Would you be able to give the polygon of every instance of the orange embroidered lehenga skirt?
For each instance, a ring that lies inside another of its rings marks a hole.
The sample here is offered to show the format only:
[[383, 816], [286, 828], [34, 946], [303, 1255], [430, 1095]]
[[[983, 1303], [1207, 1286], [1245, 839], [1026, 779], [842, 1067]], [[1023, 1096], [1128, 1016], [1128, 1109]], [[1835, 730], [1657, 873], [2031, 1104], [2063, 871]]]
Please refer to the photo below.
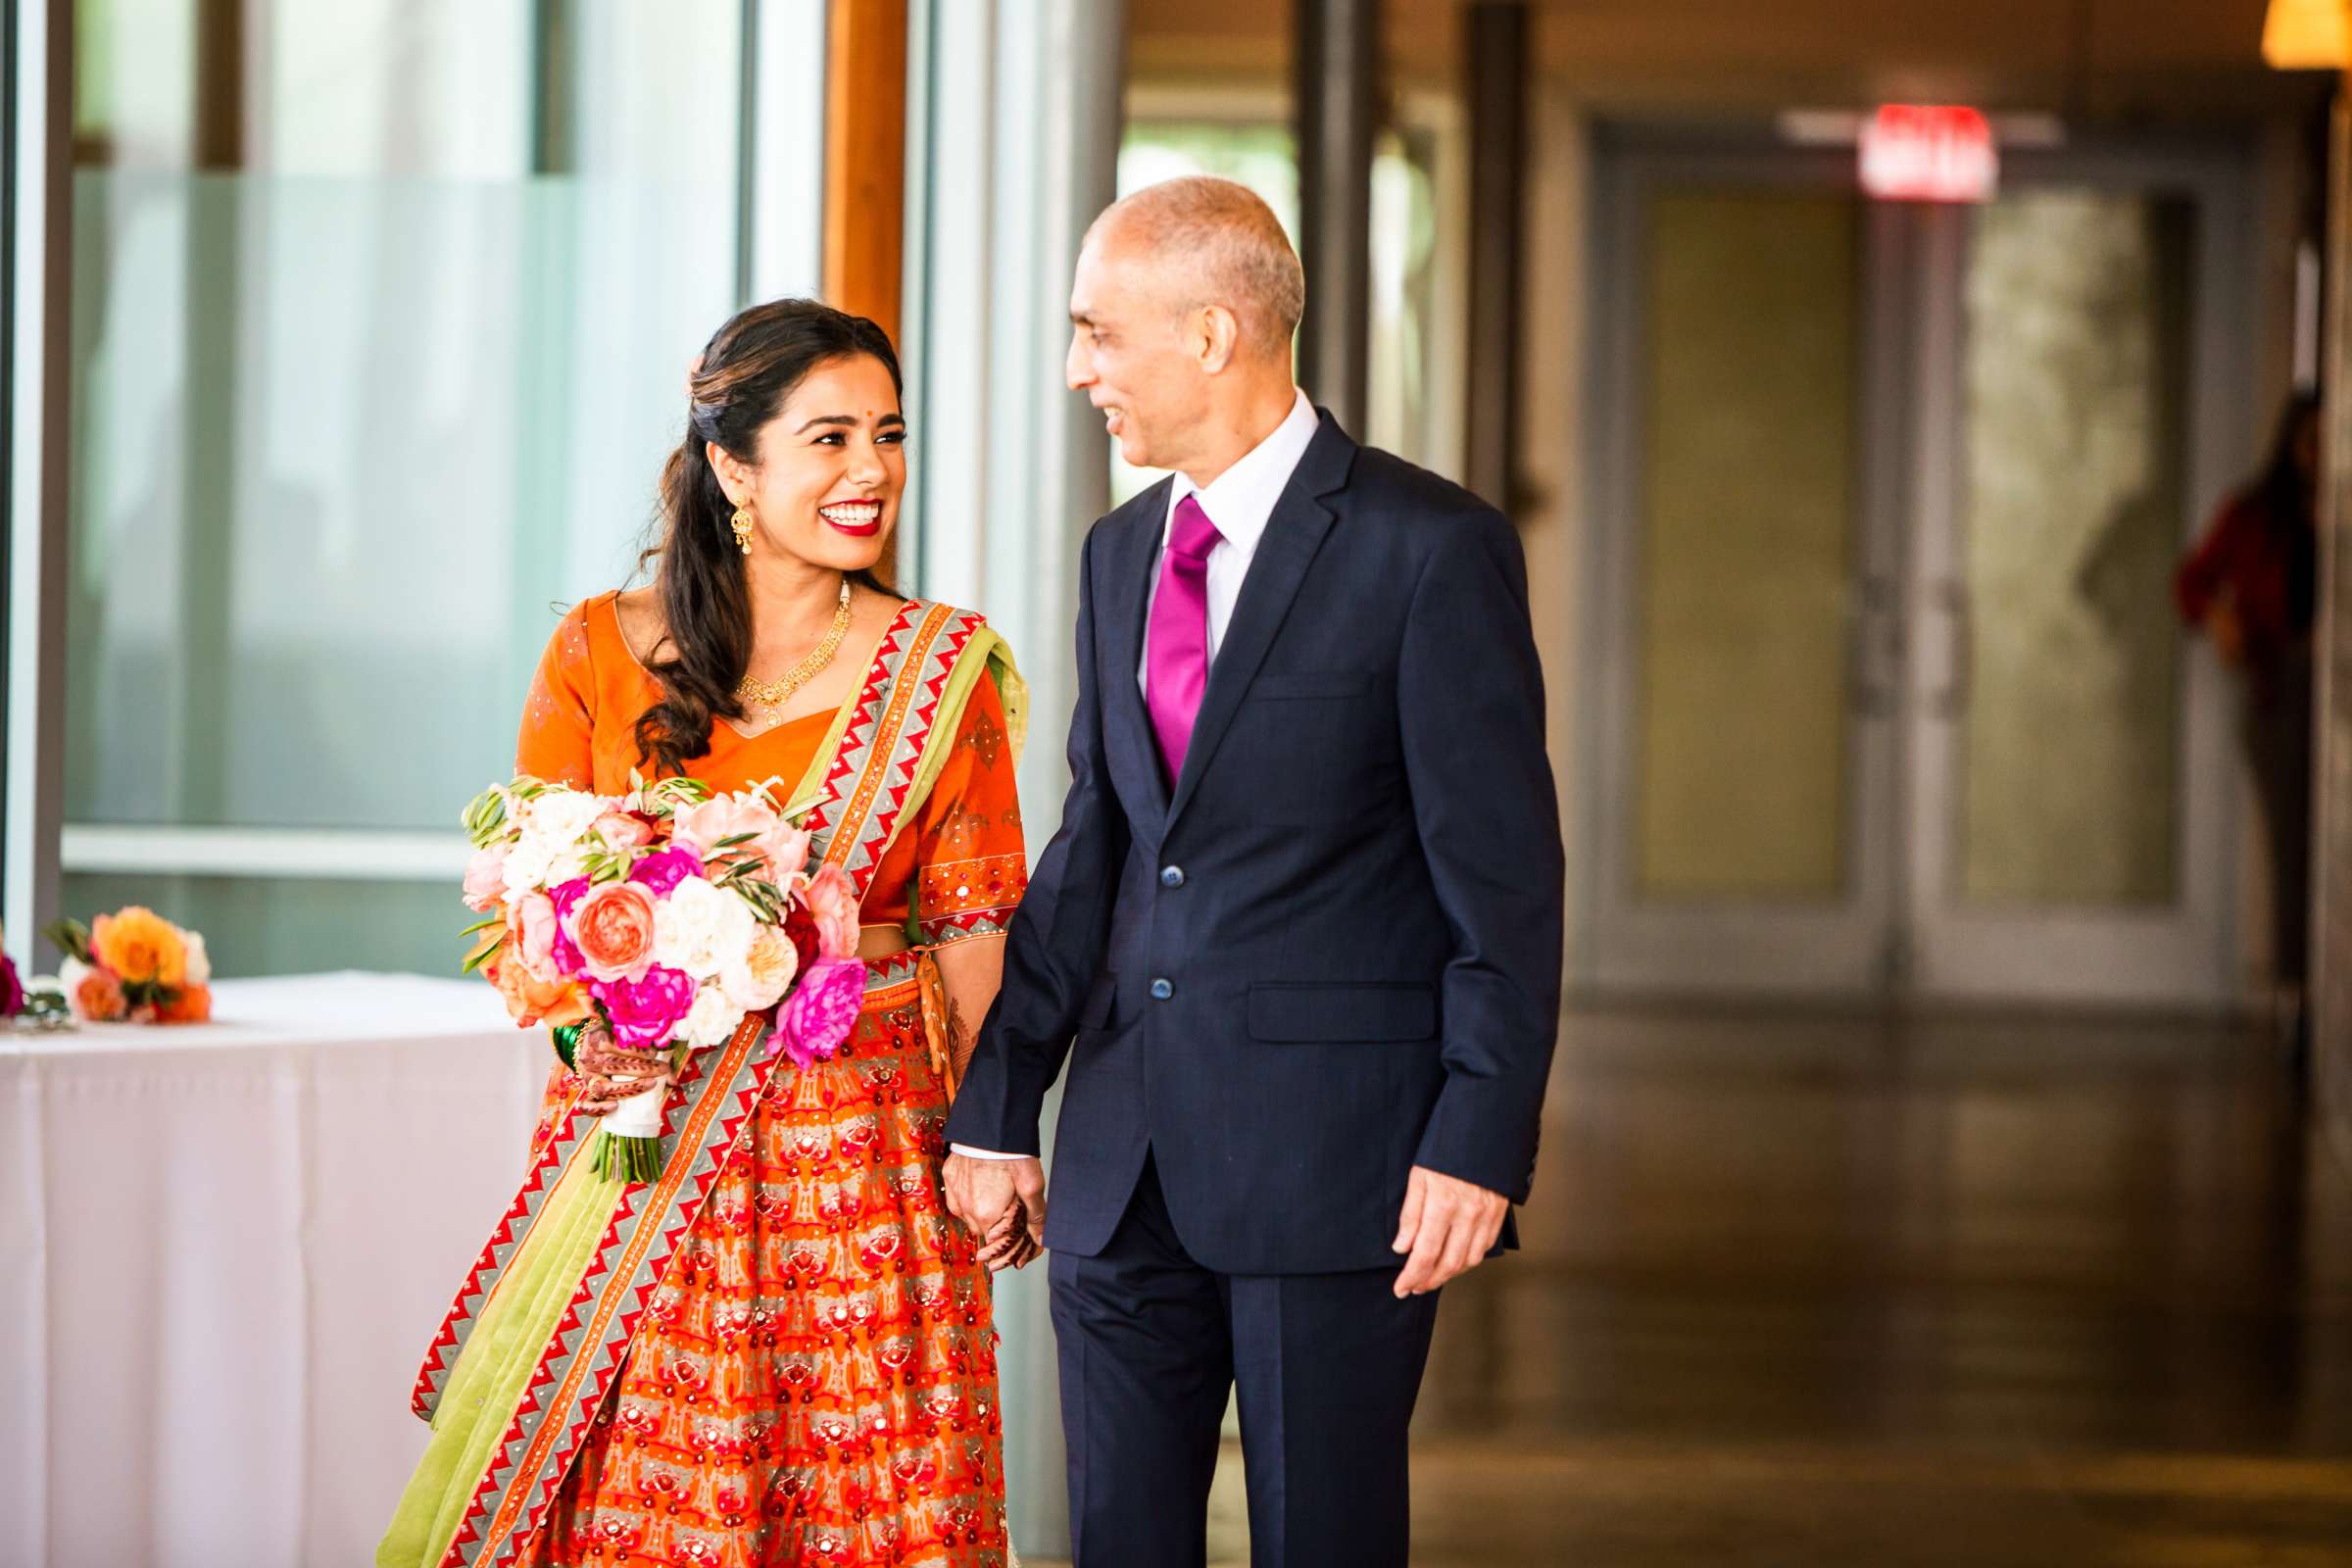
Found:
[[837, 1059], [799, 1070], [780, 1064], [750, 1123], [747, 1155], [718, 1180], [666, 1281], [655, 1295], [621, 1372], [526, 1561], [556, 1564], [1004, 1563], [1004, 1494], [988, 1278], [969, 1233], [941, 1207], [935, 1174], [944, 1152], [945, 1096], [934, 1072], [912, 955], [873, 965], [878, 972], [851, 1044]]

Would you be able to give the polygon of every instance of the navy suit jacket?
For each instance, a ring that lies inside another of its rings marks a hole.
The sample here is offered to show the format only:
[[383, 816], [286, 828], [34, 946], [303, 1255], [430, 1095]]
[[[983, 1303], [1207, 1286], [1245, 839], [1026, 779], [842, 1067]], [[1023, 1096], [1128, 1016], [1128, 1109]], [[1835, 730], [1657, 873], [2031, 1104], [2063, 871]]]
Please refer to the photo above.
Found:
[[1348, 437], [1326, 413], [1261, 537], [1210, 673], [1182, 772], [1170, 791], [1136, 678], [1169, 497], [1163, 483], [1099, 520], [1084, 545], [1077, 631], [1078, 697], [1067, 749], [1072, 778], [1061, 820], [1010, 926], [1003, 988], [982, 1028], [947, 1130], [953, 1142], [1004, 1152], [1037, 1153], [1043, 1099], [1068, 1060], [1049, 1199], [1048, 1246], [1088, 1256], [1108, 1245], [1150, 1152], [1178, 1236], [1197, 1263], [1224, 1274], [1302, 1274], [1397, 1267], [1393, 1243], [1411, 1166], [1422, 1165], [1525, 1201], [1557, 1023], [1564, 872], [1521, 547], [1503, 516], [1459, 487]]

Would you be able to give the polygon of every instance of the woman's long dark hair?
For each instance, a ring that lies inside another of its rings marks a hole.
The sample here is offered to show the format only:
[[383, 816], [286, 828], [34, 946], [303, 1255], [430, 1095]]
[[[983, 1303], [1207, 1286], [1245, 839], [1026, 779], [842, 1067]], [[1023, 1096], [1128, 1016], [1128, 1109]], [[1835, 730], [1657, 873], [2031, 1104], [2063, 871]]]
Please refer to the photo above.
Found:
[[[868, 356], [882, 362], [903, 396], [902, 369], [889, 336], [873, 321], [805, 299], [784, 299], [745, 309], [710, 337], [690, 379], [685, 437], [663, 466], [660, 481], [659, 541], [640, 556], [639, 568], [656, 562], [655, 585], [662, 610], [668, 656], [649, 665], [664, 696], [636, 722], [639, 760], [652, 762], [652, 775], [684, 771], [685, 763], [708, 754], [713, 721], [744, 716], [735, 690], [748, 666], [754, 630], [743, 555], [731, 531], [734, 511], [705, 451], [712, 443], [746, 463], [758, 463], [758, 435], [799, 384], [819, 366], [847, 357]], [[877, 591], [890, 591], [872, 572], [859, 571], [851, 580]]]
[[2310, 525], [2316, 499], [2316, 477], [2303, 471], [2296, 449], [2305, 428], [2320, 416], [2320, 401], [2317, 392], [2299, 391], [2290, 394], [2276, 425], [2268, 460], [2252, 490], [2276, 526], [2282, 529]]

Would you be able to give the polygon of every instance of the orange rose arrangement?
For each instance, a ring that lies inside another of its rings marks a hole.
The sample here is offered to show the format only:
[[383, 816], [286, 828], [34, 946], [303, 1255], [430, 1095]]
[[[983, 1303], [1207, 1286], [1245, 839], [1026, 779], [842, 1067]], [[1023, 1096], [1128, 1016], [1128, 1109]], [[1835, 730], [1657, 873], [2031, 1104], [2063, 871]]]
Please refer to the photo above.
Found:
[[202, 935], [178, 927], [145, 907], [132, 905], [111, 915], [99, 915], [88, 927], [75, 920], [60, 920], [45, 928], [45, 935], [67, 955], [59, 975], [74, 1015], [88, 1022], [184, 1023], [208, 1021], [211, 1015], [210, 962]]

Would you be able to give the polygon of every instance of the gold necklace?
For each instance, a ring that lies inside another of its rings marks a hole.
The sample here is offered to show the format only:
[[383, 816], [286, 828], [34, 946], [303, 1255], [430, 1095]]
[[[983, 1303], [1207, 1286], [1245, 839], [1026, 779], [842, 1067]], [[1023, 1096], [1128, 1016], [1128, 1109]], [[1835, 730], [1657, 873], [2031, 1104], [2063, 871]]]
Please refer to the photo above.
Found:
[[827, 633], [813, 651], [780, 678], [771, 682], [760, 682], [746, 673], [736, 689], [735, 695], [748, 705], [771, 711], [781, 707], [803, 686], [828, 665], [837, 653], [849, 627], [852, 593], [849, 581], [844, 578], [838, 607]]

